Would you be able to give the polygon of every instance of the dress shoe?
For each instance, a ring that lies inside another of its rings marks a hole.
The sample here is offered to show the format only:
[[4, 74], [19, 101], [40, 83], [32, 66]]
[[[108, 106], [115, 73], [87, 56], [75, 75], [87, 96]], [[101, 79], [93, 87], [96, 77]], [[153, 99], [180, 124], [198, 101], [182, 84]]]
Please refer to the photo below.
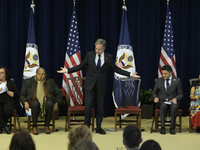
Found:
[[50, 134], [51, 132], [49, 126], [46, 126], [45, 128], [45, 132], [46, 134]]
[[170, 128], [170, 134], [172, 134], [172, 135], [176, 134], [176, 133], [174, 128]]
[[96, 133], [102, 134], [106, 134], [106, 132], [101, 128], [96, 128]]
[[5, 126], [4, 129], [7, 134], [10, 134], [11, 132], [8, 126]]
[[36, 127], [35, 126], [32, 130], [32, 134], [37, 135], [38, 135], [38, 131]]
[[196, 131], [194, 132], [199, 133], [200, 133], [200, 127], [197, 127]]
[[2, 126], [0, 124], [0, 135], [2, 132]]
[[162, 127], [160, 133], [161, 134], [166, 134], [165, 130], [166, 129]]

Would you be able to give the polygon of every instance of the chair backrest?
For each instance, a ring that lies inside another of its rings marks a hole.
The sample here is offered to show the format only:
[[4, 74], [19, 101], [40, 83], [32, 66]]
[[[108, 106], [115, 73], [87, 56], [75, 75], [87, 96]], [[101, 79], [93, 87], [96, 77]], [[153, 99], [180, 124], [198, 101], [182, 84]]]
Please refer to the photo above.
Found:
[[141, 81], [141, 79], [135, 78], [129, 77], [131, 78], [123, 78], [119, 79], [119, 88], [120, 102], [120, 106], [138, 106], [139, 102], [139, 93]]
[[193, 82], [195, 82], [199, 80], [199, 78], [193, 78], [189, 80], [190, 86], [191, 86]]
[[68, 103], [69, 106], [79, 106], [83, 104], [83, 81], [86, 79], [83, 77], [71, 77], [66, 79], [67, 87]]

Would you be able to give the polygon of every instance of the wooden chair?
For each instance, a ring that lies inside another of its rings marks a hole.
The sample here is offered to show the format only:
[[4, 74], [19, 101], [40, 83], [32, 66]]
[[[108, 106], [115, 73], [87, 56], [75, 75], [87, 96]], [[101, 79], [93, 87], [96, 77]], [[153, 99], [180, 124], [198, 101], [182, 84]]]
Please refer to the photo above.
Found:
[[[131, 123], [135, 122], [139, 129], [141, 129], [141, 109], [137, 106], [139, 106], [139, 93], [141, 81], [141, 79], [133, 78], [122, 78], [120, 79], [119, 80], [119, 91], [120, 101], [120, 105], [119, 107], [115, 109], [115, 131], [117, 131], [117, 124], [121, 128], [122, 125], [127, 125], [130, 123]], [[121, 115], [123, 115], [124, 114], [128, 114], [131, 116], [136, 116], [136, 119], [132, 118], [128, 116], [128, 117], [122, 120]], [[117, 118], [119, 115], [119, 120], [117, 120]], [[135, 106], [134, 103], [134, 102], [135, 102]], [[134, 100], [136, 101], [132, 101]]]
[[[191, 110], [189, 108], [189, 133], [192, 133], [193, 129], [193, 127], [191, 123]], [[193, 78], [189, 80], [190, 86], [194, 83], [192, 82], [195, 82], [199, 80], [199, 78]], [[190, 100], [189, 99], [189, 101], [190, 101]]]
[[[15, 108], [13, 111], [13, 116], [10, 117], [8, 121], [8, 125], [10, 129], [11, 130], [13, 126], [13, 132], [15, 133], [16, 132], [17, 124], [18, 123], [19, 130], [20, 128], [19, 118], [17, 114], [17, 110]], [[12, 122], [13, 119], [13, 124]], [[12, 119], [12, 117], [13, 117], [13, 118]]]
[[[50, 123], [50, 125], [52, 128], [52, 132], [55, 132], [55, 117], [56, 111], [52, 111], [53, 115], [52, 113], [52, 123]], [[45, 126], [45, 118], [42, 118], [38, 117], [37, 126]], [[31, 128], [33, 124], [32, 123], [31, 118], [33, 117], [29, 116], [28, 117], [28, 125], [27, 126], [28, 132], [31, 132]]]
[[[156, 108], [158, 109], [155, 109], [155, 113], [154, 117], [155, 121], [155, 132], [157, 132], [159, 127], [160, 125], [161, 127], [160, 116], [159, 118], [160, 114], [160, 109]], [[179, 133], [183, 132], [182, 131], [182, 109], [178, 109], [177, 115], [179, 118], [179, 123], [176, 123], [176, 126], [179, 127]], [[170, 126], [170, 120], [169, 122], [166, 118], [165, 125], [166, 126]], [[170, 114], [168, 109], [167, 111], [167, 115], [169, 115]]]
[[[83, 77], [71, 77], [66, 79], [67, 84], [67, 88], [68, 100], [70, 100], [74, 95], [74, 97], [77, 101], [78, 102], [83, 100], [83, 96], [79, 96], [81, 95], [77, 94], [77, 91], [83, 93], [83, 81], [86, 79]], [[85, 113], [85, 106], [81, 105], [76, 105], [74, 106], [68, 106], [68, 111], [66, 116], [66, 120], [65, 131], [70, 130], [71, 126], [72, 125], [83, 124], [84, 120], [85, 119], [79, 119], [76, 117], [76, 119], [73, 117], [77, 116], [84, 115]], [[94, 131], [94, 124], [95, 110], [96, 109], [92, 108], [92, 121], [91, 125], [92, 127], [92, 131]]]

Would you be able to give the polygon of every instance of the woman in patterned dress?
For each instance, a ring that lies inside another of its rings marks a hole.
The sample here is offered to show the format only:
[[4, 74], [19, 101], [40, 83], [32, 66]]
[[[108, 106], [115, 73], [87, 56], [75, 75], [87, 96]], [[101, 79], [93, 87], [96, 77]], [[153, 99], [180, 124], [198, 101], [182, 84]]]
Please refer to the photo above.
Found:
[[190, 102], [191, 118], [191, 123], [193, 127], [194, 130], [198, 133], [200, 133], [200, 74], [199, 76], [199, 80], [193, 83], [191, 87], [190, 96], [191, 102]]

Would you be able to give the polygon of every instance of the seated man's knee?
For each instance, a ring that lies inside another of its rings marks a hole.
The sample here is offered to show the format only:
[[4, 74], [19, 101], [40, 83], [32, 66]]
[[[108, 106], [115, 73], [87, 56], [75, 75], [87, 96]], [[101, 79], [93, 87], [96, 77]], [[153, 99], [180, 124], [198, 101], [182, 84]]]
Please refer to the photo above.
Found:
[[171, 111], [175, 111], [178, 110], [178, 105], [176, 104], [171, 105], [171, 109], [170, 107]]
[[47, 100], [45, 104], [45, 107], [48, 108], [52, 108], [54, 104], [53, 101]]
[[167, 105], [166, 104], [162, 104], [161, 106], [160, 104], [160, 110], [166, 110], [167, 109]]
[[32, 108], [40, 108], [40, 104], [38, 100], [32, 100], [31, 105], [30, 103], [31, 107]]

